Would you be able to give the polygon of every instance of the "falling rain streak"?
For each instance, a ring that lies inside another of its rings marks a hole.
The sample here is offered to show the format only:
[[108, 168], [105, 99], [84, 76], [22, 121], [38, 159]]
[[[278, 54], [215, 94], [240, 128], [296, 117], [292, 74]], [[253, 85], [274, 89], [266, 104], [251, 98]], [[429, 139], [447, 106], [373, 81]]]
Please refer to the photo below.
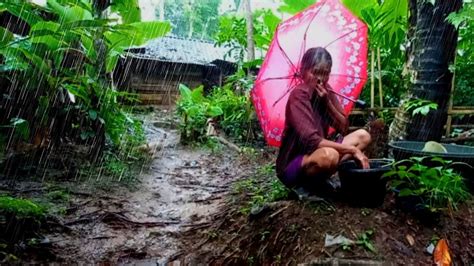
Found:
[[[474, 5], [472, 1], [410, 0], [304, 0], [239, 0], [1, 0], [0, 5], [0, 264], [32, 263], [191, 264], [248, 264], [345, 263], [368, 264], [377, 263], [454, 265], [472, 264], [474, 165], [474, 49]], [[324, 47], [332, 57], [332, 68], [327, 81], [328, 92], [341, 104], [340, 114], [347, 122], [347, 132], [340, 127], [327, 102], [321, 116], [328, 129], [319, 130], [313, 111], [325, 100], [303, 99], [288, 108], [288, 100], [300, 87], [312, 88], [301, 69], [303, 55], [313, 47]], [[280, 171], [282, 142], [296, 131], [284, 169]], [[331, 152], [338, 157], [329, 171], [318, 158], [321, 147], [326, 153], [323, 162], [331, 162]], [[332, 143], [328, 146], [319, 144], [311, 150], [316, 135]], [[285, 179], [296, 164], [295, 186]], [[357, 145], [342, 133], [356, 132]], [[286, 116], [292, 112], [302, 114], [288, 122]], [[360, 169], [366, 156], [370, 169]], [[255, 61], [246, 57], [255, 53]], [[363, 152], [360, 143], [368, 144]]]

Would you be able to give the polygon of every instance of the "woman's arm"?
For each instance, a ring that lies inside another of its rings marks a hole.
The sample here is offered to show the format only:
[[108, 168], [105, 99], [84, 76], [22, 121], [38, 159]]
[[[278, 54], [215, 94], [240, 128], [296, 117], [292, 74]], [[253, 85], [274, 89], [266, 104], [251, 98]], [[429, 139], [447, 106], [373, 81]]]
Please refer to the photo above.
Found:
[[327, 105], [328, 111], [333, 120], [334, 125], [333, 126], [337, 129], [343, 134], [346, 134], [348, 130], [348, 120], [344, 113], [344, 110], [341, 105], [339, 101], [334, 93], [329, 92], [327, 96]]
[[338, 143], [324, 139], [319, 143], [318, 148], [332, 148], [339, 152], [342, 155], [346, 155], [346, 154], [350, 155], [354, 155], [357, 151], [357, 148], [354, 146]]
[[363, 169], [367, 169], [370, 168], [369, 161], [368, 159], [361, 150], [354, 146], [343, 144], [338, 143], [324, 139], [319, 143], [318, 148], [332, 148], [339, 152], [341, 156], [340, 158], [341, 158], [345, 155], [349, 155], [353, 157], [355, 160], [359, 162]]

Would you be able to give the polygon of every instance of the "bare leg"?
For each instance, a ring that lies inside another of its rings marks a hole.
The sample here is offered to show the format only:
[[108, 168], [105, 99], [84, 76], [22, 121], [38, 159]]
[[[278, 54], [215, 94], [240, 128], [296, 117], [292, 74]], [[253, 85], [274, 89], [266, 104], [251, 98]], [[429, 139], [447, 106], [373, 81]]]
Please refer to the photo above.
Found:
[[321, 173], [327, 173], [331, 174], [336, 172], [340, 157], [339, 153], [335, 149], [331, 148], [319, 148], [310, 155], [305, 155], [303, 158], [302, 167], [304, 170], [306, 176], [316, 176]]
[[[364, 151], [370, 143], [371, 141], [371, 137], [369, 133], [365, 130], [364, 129], [360, 129], [351, 133], [344, 137], [342, 144], [345, 144], [357, 147], [359, 150]], [[352, 156], [350, 155], [346, 155], [341, 158], [341, 161], [347, 160]]]

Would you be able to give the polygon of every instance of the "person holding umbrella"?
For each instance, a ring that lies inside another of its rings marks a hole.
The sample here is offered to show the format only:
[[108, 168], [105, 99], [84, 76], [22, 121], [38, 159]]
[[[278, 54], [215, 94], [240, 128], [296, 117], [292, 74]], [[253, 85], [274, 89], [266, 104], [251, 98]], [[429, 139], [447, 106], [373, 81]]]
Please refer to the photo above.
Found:
[[[332, 59], [330, 54], [324, 47], [309, 48], [304, 54], [300, 64], [299, 75], [302, 83], [293, 89], [289, 95], [285, 113], [286, 119], [279, 153], [276, 163], [277, 176], [287, 186], [291, 188], [303, 188], [308, 191], [323, 191], [327, 186], [327, 181], [336, 173], [339, 162], [352, 158], [364, 169], [369, 168], [369, 161], [362, 151], [369, 145], [371, 138], [367, 131], [361, 129], [344, 136], [348, 130], [348, 120], [336, 95], [328, 83], [332, 66]], [[338, 134], [328, 136], [329, 127], [334, 128]], [[334, 139], [335, 135], [340, 136]]]

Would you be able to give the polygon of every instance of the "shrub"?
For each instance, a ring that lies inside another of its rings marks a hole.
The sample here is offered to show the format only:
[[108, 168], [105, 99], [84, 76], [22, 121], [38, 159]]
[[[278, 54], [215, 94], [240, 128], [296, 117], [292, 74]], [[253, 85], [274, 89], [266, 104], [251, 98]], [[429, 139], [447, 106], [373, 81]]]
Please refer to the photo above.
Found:
[[194, 141], [203, 143], [207, 141], [207, 123], [211, 120], [227, 135], [236, 140], [242, 142], [249, 138], [253, 131], [256, 119], [250, 99], [248, 95], [239, 95], [231, 89], [232, 85], [229, 84], [221, 88], [217, 88], [208, 96], [204, 96], [202, 87], [191, 90], [184, 85], [180, 85], [180, 97], [177, 103], [177, 112], [183, 118], [180, 126], [181, 134], [181, 138], [184, 143]]
[[470, 197], [462, 176], [456, 173], [450, 166], [451, 162], [440, 158], [414, 157], [410, 159], [401, 161], [393, 164], [392, 170], [383, 176], [392, 178], [391, 187], [398, 191], [398, 197], [415, 197], [420, 199], [422, 206], [433, 212], [437, 212], [446, 209], [451, 210], [456, 209], [458, 203], [465, 201]]
[[182, 117], [182, 121], [180, 125], [181, 137], [181, 141], [185, 143], [191, 141], [205, 142], [206, 138], [206, 129], [207, 121], [211, 118], [217, 117], [223, 113], [221, 108], [212, 104], [210, 100], [203, 95], [203, 87], [201, 86], [193, 90], [190, 89], [186, 86], [181, 84], [179, 88], [180, 92], [180, 97], [177, 103], [177, 112]]
[[248, 95], [239, 95], [231, 90], [231, 85], [227, 85], [222, 88], [216, 88], [210, 96], [210, 100], [213, 105], [217, 106], [222, 110], [222, 114], [217, 117], [219, 127], [229, 136], [238, 141], [243, 142], [249, 134], [252, 127], [252, 124], [255, 120], [254, 110], [252, 104]]

